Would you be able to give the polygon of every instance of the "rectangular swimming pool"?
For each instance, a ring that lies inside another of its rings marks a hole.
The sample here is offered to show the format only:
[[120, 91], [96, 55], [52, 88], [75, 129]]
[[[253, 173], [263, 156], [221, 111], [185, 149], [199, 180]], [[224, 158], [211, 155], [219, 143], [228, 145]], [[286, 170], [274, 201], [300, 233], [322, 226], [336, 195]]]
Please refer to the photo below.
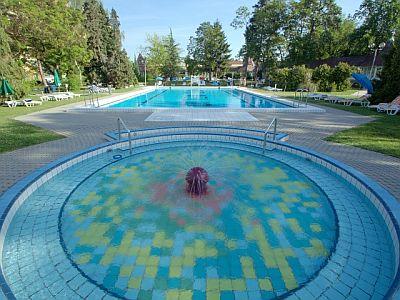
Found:
[[148, 93], [142, 94], [134, 97], [108, 106], [110, 108], [288, 108], [292, 107], [267, 97], [259, 96], [236, 89], [226, 88], [201, 88], [197, 87], [193, 88], [160, 88]]

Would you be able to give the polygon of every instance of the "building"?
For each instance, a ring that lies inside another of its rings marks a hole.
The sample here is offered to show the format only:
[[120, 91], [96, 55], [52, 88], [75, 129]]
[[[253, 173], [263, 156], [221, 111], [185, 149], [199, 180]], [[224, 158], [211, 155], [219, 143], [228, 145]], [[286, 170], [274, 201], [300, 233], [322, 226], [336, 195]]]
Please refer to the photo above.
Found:
[[[360, 73], [370, 76], [372, 68], [372, 79], [377, 79], [381, 70], [382, 70], [384, 62], [384, 55], [387, 54], [390, 49], [390, 46], [386, 46], [382, 51], [378, 51], [375, 62], [374, 64], [374, 52], [368, 55], [360, 56], [343, 57], [335, 58], [331, 58], [323, 60], [314, 61], [306, 65], [313, 69], [317, 67], [325, 64], [331, 67], [335, 67], [342, 62], [358, 68]], [[373, 70], [372, 67], [373, 63], [374, 65]]]
[[136, 63], [138, 67], [139, 72], [141, 77], [144, 77], [145, 73], [146, 66], [144, 65], [146, 64], [145, 59], [142, 55], [143, 54], [139, 54], [136, 60]]
[[[245, 72], [244, 67], [245, 69], [244, 62], [245, 61], [239, 60], [230, 60], [228, 63], [228, 68], [227, 73], [237, 73], [244, 74]], [[248, 64], [247, 69], [247, 73], [251, 73], [253, 72], [255, 68], [255, 64], [253, 60], [251, 59], [250, 58]]]

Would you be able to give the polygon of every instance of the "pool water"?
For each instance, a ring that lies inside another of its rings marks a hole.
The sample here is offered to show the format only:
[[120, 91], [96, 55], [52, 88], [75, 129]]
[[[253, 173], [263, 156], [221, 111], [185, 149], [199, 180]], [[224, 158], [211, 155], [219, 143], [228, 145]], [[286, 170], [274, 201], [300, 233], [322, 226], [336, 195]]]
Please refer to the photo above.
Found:
[[[336, 237], [335, 215], [325, 194], [308, 179], [286, 165], [252, 154], [219, 148], [182, 147], [145, 153], [110, 165], [89, 178], [70, 196], [63, 209], [61, 221], [61, 233], [67, 254], [80, 270], [104, 289], [120, 297], [131, 296], [147, 286], [162, 290], [181, 288], [193, 290], [195, 286], [210, 290], [215, 285], [224, 292], [231, 293], [236, 289], [245, 291], [259, 286], [267, 298], [273, 298], [276, 293], [283, 294], [298, 287], [309, 280], [324, 264], [334, 246]], [[192, 198], [185, 190], [185, 173], [193, 166], [201, 166], [208, 172], [210, 180], [207, 195]]]
[[[374, 298], [383, 299], [395, 275], [395, 257], [392, 239], [383, 218], [365, 196], [334, 173], [304, 158], [279, 150], [269, 151], [264, 155], [249, 145], [209, 141], [178, 141], [137, 146], [132, 157], [128, 151], [115, 150], [90, 157], [62, 171], [47, 181], [29, 196], [17, 211], [8, 228], [4, 242], [2, 268], [7, 283], [17, 299], [202, 299], [268, 299], [283, 298], [293, 292], [299, 293], [306, 289], [320, 295], [329, 290], [342, 288], [360, 299]], [[202, 167], [208, 174], [207, 194], [192, 197], [186, 190], [186, 174], [194, 167]], [[300, 298], [308, 299], [306, 290]]]
[[160, 88], [148, 93], [133, 97], [133, 98], [116, 103], [109, 106], [111, 108], [192, 108], [288, 108], [289, 106], [274, 100], [270, 98], [258, 96], [235, 89], [220, 88], [222, 89], [198, 88]]

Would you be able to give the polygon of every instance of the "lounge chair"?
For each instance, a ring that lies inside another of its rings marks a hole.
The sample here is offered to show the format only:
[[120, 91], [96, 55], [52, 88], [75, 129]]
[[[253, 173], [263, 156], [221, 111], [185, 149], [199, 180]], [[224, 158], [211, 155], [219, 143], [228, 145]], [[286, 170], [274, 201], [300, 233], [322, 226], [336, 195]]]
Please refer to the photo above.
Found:
[[52, 98], [57, 101], [66, 100], [70, 99], [70, 96], [69, 96], [65, 94], [54, 94], [50, 96], [52, 97]]
[[18, 104], [18, 102], [13, 100], [11, 100], [3, 102], [9, 107], [11, 108], [15, 108]]
[[42, 95], [44, 96], [40, 96], [40, 100], [43, 102], [44, 101], [49, 101], [53, 100], [51, 96], [47, 95]]
[[328, 95], [324, 94], [314, 93], [310, 93], [312, 94], [308, 94], [307, 97], [307, 98], [315, 100], [322, 100], [328, 97]]
[[340, 97], [334, 96], [329, 96], [323, 99], [323, 100], [327, 101], [333, 104], [339, 103], [340, 102], [344, 100], [347, 100], [345, 99]]
[[373, 105], [368, 107], [374, 109], [376, 108], [378, 112], [387, 112], [389, 108], [395, 105], [400, 105], [400, 96], [397, 96], [392, 102], [388, 103], [380, 103], [377, 105]]
[[397, 114], [399, 111], [400, 113], [400, 105], [395, 104], [390, 106], [389, 106], [387, 110], [386, 111], [387, 114], [393, 116]]
[[42, 101], [38, 101], [30, 99], [25, 99], [21, 101], [20, 102], [21, 105], [25, 105], [27, 107], [32, 107], [38, 105], [42, 105], [43, 103]]
[[347, 98], [349, 99], [343, 98], [337, 102], [340, 103], [346, 106], [350, 106], [353, 104], [358, 104], [362, 106], [363, 107], [369, 107], [370, 103], [369, 99], [371, 95], [367, 94], [359, 98]]

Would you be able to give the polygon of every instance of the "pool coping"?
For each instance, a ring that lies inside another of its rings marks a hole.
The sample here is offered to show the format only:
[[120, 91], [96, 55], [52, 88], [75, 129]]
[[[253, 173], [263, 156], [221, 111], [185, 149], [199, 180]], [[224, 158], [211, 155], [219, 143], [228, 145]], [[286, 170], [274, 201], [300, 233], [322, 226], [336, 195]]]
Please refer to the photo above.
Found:
[[[400, 296], [399, 285], [400, 281], [399, 258], [399, 250], [400, 230], [399, 226], [400, 214], [400, 206], [395, 198], [386, 190], [380, 185], [359, 171], [326, 155], [301, 147], [289, 145], [281, 142], [269, 142], [275, 145], [277, 149], [291, 153], [310, 160], [331, 170], [356, 188], [368, 198], [382, 216], [386, 224], [391, 235], [396, 257], [396, 274], [385, 298], [395, 298]], [[30, 194], [41, 185], [53, 176], [74, 164], [88, 158], [105, 152], [110, 149], [116, 150], [120, 146], [127, 144], [127, 138], [120, 142], [116, 141], [108, 142], [91, 147], [84, 150], [72, 153], [34, 171], [19, 181], [0, 196], [0, 251], [2, 254], [3, 248], [4, 240], [9, 224], [14, 216], [11, 213], [15, 214], [15, 204], [21, 205]], [[2, 258], [0, 261], [0, 292], [9, 299], [15, 299], [15, 298], [4, 277], [2, 267]], [[234, 139], [240, 140], [244, 136], [234, 135], [225, 140], [235, 142]], [[243, 138], [260, 142], [263, 138], [247, 136]], [[173, 127], [171, 129], [183, 129], [186, 127]], [[151, 136], [142, 138], [146, 139], [155, 137]], [[174, 131], [169, 135], [176, 135]], [[199, 126], [206, 128], [208, 126]], [[217, 135], [223, 135], [223, 132]]]
[[[141, 107], [127, 108], [122, 108], [110, 107], [110, 105], [125, 101], [133, 97], [140, 96], [158, 89], [155, 87], [146, 87], [138, 91], [135, 91], [128, 94], [114, 96], [98, 99], [99, 107], [80, 105], [72, 108], [73, 110], [89, 112], [97, 111], [106, 112], [104, 111], [123, 112], [145, 112], [150, 113], [164, 111], [169, 111], [173, 112], [180, 111], [191, 111], [195, 112], [204, 111], [233, 112], [277, 112], [306, 112], [323, 113], [327, 111], [322, 108], [310, 105], [303, 106], [302, 107], [298, 101], [289, 100], [284, 98], [266, 95], [255, 91], [248, 90], [247, 88], [237, 87], [199, 87], [191, 87], [197, 89], [223, 89], [228, 90], [235, 89], [242, 92], [267, 99], [282, 104], [286, 105], [289, 107], [279, 108], [213, 108], [197, 107], [199, 108], [185, 107], [180, 108], [158, 107], [151, 107], [145, 108]], [[188, 88], [189, 86], [184, 87], [160, 87], [163, 89], [171, 88], [176, 89]], [[299, 107], [294, 107], [292, 103], [299, 103]]]

